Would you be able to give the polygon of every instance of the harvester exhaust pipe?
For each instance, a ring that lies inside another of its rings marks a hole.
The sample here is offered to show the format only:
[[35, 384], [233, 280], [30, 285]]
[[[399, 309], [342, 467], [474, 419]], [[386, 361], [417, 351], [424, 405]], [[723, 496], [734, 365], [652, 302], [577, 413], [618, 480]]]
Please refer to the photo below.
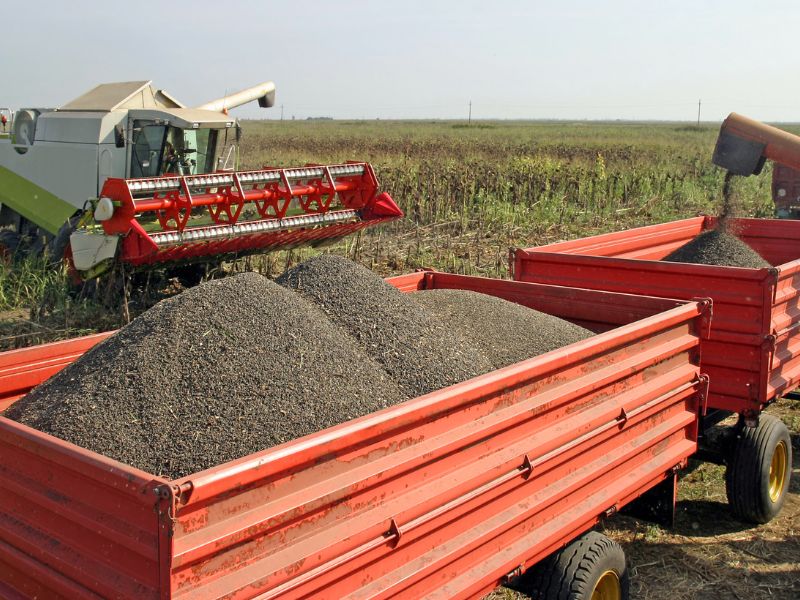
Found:
[[760, 174], [766, 159], [800, 170], [800, 137], [735, 113], [731, 113], [722, 124], [712, 159], [713, 163], [737, 175], [747, 176]]
[[269, 81], [246, 89], [211, 101], [197, 107], [199, 109], [217, 112], [222, 112], [248, 103], [252, 101], [257, 100], [261, 108], [268, 108], [273, 106], [275, 102], [275, 92], [276, 88], [274, 82]]

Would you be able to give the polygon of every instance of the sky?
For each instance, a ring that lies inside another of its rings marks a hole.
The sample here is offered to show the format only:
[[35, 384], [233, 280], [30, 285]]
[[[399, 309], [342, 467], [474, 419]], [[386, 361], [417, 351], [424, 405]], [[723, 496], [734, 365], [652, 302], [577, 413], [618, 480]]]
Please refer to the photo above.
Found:
[[39, 1], [31, 18], [17, 21], [19, 3], [0, 0], [0, 107], [59, 106], [101, 82], [147, 79], [188, 105], [196, 105], [268, 79], [277, 83], [277, 105], [269, 110], [250, 105], [233, 112], [241, 118], [280, 118], [282, 105], [284, 118], [330, 117], [348, 119], [466, 119], [471, 101], [473, 119], [569, 119], [696, 120], [700, 100], [702, 121], [719, 121], [733, 110], [764, 121], [800, 121], [800, 52], [797, 48], [800, 2], [736, 0], [614, 0], [604, 1], [441, 0], [390, 2], [351, 0], [324, 2], [298, 0], [154, 2]]

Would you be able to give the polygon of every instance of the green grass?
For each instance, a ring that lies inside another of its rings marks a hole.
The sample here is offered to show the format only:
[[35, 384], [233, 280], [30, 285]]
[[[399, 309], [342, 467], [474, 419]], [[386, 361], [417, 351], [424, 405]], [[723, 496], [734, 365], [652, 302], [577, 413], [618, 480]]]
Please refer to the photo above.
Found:
[[42, 256], [13, 261], [0, 261], [0, 351], [84, 335], [117, 327], [123, 323], [121, 312], [117, 309], [119, 301], [110, 303], [99, 294], [78, 292], [71, 285], [65, 268], [55, 268]]
[[17, 262], [0, 261], [0, 311], [7, 311], [39, 305], [48, 291], [62, 282], [63, 278], [61, 273], [48, 267], [45, 260], [38, 258], [33, 258]]

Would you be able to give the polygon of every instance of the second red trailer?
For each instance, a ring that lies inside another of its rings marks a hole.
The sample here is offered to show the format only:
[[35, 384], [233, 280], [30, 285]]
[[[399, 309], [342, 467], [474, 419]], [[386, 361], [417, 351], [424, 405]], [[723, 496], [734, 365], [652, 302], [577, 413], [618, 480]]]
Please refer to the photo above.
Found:
[[[698, 217], [514, 251], [510, 261], [515, 280], [681, 299], [708, 297], [713, 300], [714, 312], [710, 336], [702, 341], [703, 371], [710, 376], [709, 408], [714, 409], [705, 421], [706, 435], [702, 437], [704, 457], [728, 465], [728, 494], [734, 509], [741, 517], [758, 522], [769, 520], [780, 510], [788, 484], [787, 465], [791, 465], [791, 446], [785, 425], [770, 416], [760, 416], [761, 411], [779, 395], [793, 391], [800, 382], [800, 220], [730, 219], [730, 228], [772, 266], [756, 269], [661, 261], [668, 254], [717, 224], [715, 217]], [[733, 428], [715, 429], [714, 425], [733, 412], [740, 415], [740, 422]]]

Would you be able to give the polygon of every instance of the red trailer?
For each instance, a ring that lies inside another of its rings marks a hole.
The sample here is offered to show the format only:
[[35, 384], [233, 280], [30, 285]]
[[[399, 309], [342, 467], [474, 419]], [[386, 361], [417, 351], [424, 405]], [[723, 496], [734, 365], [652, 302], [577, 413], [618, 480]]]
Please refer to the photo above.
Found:
[[[688, 299], [700, 296], [713, 298], [714, 315], [710, 338], [703, 341], [703, 370], [710, 377], [709, 409], [701, 436], [702, 457], [728, 465], [728, 497], [736, 514], [749, 520], [763, 523], [777, 514], [788, 490], [791, 456], [788, 430], [779, 420], [759, 413], [775, 398], [798, 387], [800, 375], [800, 221], [753, 219], [731, 219], [731, 225], [736, 234], [771, 264], [771, 268], [753, 269], [667, 262], [660, 260], [705, 230], [715, 227], [716, 218], [700, 217], [525, 249], [512, 251], [511, 264], [515, 280], [646, 295]], [[742, 417], [736, 427], [720, 429], [713, 426], [734, 412]]]
[[[159, 478], [0, 417], [0, 596], [14, 598], [390, 598], [477, 598], [568, 544], [578, 555], [561, 585], [585, 587], [580, 598], [608, 590], [624, 598], [624, 562], [618, 549], [590, 530], [599, 520], [634, 502], [657, 501], [668, 514], [674, 509], [676, 473], [694, 452], [708, 380], [699, 371], [701, 334], [709, 329], [709, 301], [682, 301], [425, 272], [389, 280], [404, 292], [447, 287], [484, 292], [564, 317], [600, 333], [594, 337], [355, 420], [177, 480]], [[0, 354], [0, 401], [7, 405], [109, 334], [99, 335]], [[556, 554], [536, 568], [557, 568], [565, 562]]]

